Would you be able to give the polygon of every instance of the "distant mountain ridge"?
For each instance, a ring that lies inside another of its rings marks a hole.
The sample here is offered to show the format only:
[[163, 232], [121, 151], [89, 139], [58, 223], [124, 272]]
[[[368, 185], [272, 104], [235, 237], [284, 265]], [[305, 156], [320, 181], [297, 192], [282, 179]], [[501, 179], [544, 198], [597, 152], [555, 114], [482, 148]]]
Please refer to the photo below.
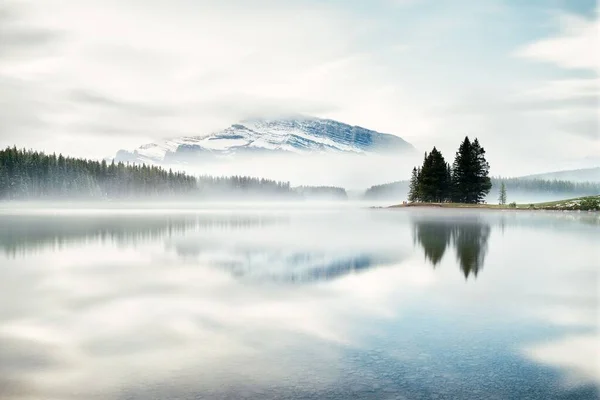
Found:
[[115, 161], [157, 163], [186, 162], [212, 156], [221, 157], [228, 157], [238, 154], [304, 154], [329, 153], [366, 154], [370, 153], [383, 154], [407, 152], [415, 151], [414, 147], [400, 137], [363, 128], [328, 119], [322, 119], [311, 117], [295, 117], [291, 118], [267, 119], [256, 119], [246, 120], [212, 134], [170, 139], [144, 145], [131, 152], [122, 149], [117, 152]]
[[600, 182], [600, 167], [591, 168], [559, 171], [536, 174], [519, 177], [519, 179], [524, 179], [531, 180], [535, 179], [552, 180], [560, 180], [576, 182]]

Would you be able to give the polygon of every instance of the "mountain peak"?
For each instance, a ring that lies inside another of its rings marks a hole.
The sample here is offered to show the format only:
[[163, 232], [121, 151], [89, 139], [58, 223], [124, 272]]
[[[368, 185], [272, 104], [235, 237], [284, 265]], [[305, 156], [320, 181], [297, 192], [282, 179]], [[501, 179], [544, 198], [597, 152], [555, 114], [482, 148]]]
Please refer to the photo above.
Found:
[[411, 145], [399, 137], [332, 120], [300, 115], [290, 115], [276, 118], [248, 118], [220, 131], [208, 135], [176, 138], [148, 144], [141, 146], [132, 152], [121, 150], [117, 153], [117, 161], [143, 162], [188, 161], [209, 156], [228, 156], [246, 152], [306, 154], [318, 153], [379, 154], [401, 153], [415, 150]]

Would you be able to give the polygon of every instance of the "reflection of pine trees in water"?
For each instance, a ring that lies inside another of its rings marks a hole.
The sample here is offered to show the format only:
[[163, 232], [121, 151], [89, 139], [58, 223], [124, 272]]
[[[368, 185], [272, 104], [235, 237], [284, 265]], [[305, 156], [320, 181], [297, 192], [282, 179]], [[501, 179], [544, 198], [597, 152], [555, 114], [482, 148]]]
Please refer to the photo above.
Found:
[[423, 221], [415, 224], [414, 223], [413, 230], [414, 239], [418, 241], [423, 247], [426, 259], [428, 259], [435, 267], [441, 260], [450, 241], [452, 233], [452, 226], [433, 221]]
[[491, 230], [490, 225], [476, 220], [456, 221], [417, 220], [413, 222], [413, 228], [414, 238], [423, 248], [426, 259], [430, 261], [435, 267], [441, 260], [449, 243], [452, 242], [456, 250], [457, 258], [460, 267], [467, 279], [471, 273], [476, 277], [478, 273], [482, 268], [484, 264], [485, 255], [487, 251], [487, 244]]
[[462, 271], [467, 279], [471, 272], [476, 277], [480, 269], [483, 267], [485, 255], [487, 251], [487, 243], [491, 229], [489, 224], [475, 223], [465, 223], [455, 227], [453, 237], [459, 263]]
[[18, 254], [51, 248], [60, 248], [75, 244], [112, 241], [123, 244], [150, 241], [185, 233], [190, 230], [203, 230], [240, 229], [266, 225], [279, 221], [276, 217], [226, 215], [222, 216], [202, 215], [175, 215], [129, 214], [121, 215], [115, 214], [101, 215], [53, 215], [8, 215], [0, 216], [0, 249], [8, 255], [14, 256]]

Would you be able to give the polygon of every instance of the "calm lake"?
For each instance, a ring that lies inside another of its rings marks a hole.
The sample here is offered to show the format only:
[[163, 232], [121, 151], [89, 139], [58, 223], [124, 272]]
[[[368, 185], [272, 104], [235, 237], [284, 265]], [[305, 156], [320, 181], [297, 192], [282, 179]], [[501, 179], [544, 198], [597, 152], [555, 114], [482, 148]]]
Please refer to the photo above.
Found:
[[5, 400], [142, 399], [595, 399], [600, 395], [598, 278], [600, 257], [600, 215], [587, 213], [468, 210], [411, 210], [277, 208], [225, 208], [214, 207], [202, 210], [58, 210], [54, 209], [0, 210], [0, 398]]

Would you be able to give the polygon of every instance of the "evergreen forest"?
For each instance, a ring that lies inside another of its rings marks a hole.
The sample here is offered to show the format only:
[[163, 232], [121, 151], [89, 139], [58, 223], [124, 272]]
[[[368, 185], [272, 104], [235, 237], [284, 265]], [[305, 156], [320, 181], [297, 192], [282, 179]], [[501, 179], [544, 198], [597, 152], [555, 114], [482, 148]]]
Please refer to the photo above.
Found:
[[[37, 199], [42, 200], [65, 199], [145, 199], [160, 198], [183, 199], [208, 198], [225, 194], [264, 195], [280, 195], [291, 198], [297, 198], [301, 196], [286, 182], [240, 176], [224, 177], [214, 177], [206, 176], [196, 177], [155, 166], [129, 164], [81, 159], [29, 150], [10, 147], [0, 151], [0, 200], [18, 200]], [[341, 188], [332, 188], [336, 194]]]

